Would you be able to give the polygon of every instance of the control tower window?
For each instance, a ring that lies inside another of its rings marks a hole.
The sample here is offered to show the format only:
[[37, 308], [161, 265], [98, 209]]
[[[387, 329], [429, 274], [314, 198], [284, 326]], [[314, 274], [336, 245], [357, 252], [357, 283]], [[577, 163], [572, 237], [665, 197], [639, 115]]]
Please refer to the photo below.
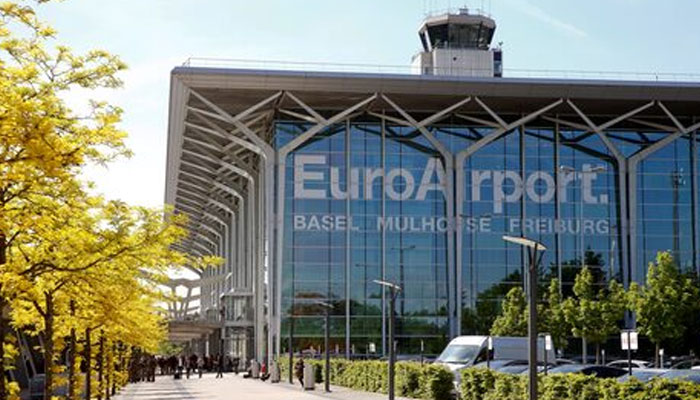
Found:
[[487, 27], [482, 24], [476, 25], [449, 25], [449, 39], [450, 47], [455, 48], [473, 48], [487, 50], [489, 46], [493, 33], [493, 29]]
[[433, 48], [446, 48], [450, 47], [448, 43], [448, 25], [436, 25], [428, 28], [428, 32], [430, 39], [431, 44]]

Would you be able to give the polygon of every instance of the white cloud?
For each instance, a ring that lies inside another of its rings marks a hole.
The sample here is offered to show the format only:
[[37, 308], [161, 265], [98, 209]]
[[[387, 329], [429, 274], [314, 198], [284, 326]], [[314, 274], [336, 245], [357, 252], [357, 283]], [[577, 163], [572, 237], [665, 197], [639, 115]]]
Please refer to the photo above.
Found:
[[509, 0], [509, 2], [518, 8], [522, 12], [532, 17], [553, 27], [570, 35], [582, 38], [589, 36], [585, 31], [568, 22], [562, 20], [548, 13], [541, 8], [525, 0]]

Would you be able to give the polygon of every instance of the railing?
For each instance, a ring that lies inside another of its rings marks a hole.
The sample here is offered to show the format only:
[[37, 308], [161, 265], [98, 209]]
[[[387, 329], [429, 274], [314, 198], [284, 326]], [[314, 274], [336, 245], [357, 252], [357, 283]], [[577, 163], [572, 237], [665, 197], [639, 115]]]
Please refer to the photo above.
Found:
[[468, 15], [485, 16], [491, 18], [491, 13], [487, 12], [481, 8], [457, 7], [452, 7], [448, 8], [431, 10], [424, 12], [425, 17], [433, 17], [447, 14], [460, 15], [464, 9], [468, 10]]
[[[182, 65], [189, 67], [244, 69], [313, 72], [333, 72], [418, 75], [420, 71], [409, 65], [389, 65], [350, 63], [329, 63], [271, 60], [256, 60], [209, 58], [195, 58], [188, 58]], [[672, 82], [700, 82], [700, 73], [635, 72], [627, 71], [598, 71], [576, 70], [536, 69], [504, 68], [503, 74], [505, 78], [573, 79], [589, 80], [645, 81]], [[432, 69], [436, 75], [469, 76], [488, 76], [491, 71], [450, 67], [443, 71]]]

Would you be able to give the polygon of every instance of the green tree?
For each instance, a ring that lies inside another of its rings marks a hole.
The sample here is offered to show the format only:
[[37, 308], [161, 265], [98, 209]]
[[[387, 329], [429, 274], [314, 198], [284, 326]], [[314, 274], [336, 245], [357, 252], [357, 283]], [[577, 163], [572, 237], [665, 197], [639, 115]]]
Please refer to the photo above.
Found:
[[697, 307], [698, 289], [689, 278], [682, 276], [674, 261], [673, 256], [668, 252], [659, 252], [655, 263], [650, 263], [648, 268], [646, 284], [641, 287], [635, 283], [631, 285], [629, 295], [630, 307], [636, 314], [639, 333], [648, 337], [655, 345], [655, 366], [659, 363], [658, 356], [660, 345], [667, 340], [680, 338], [686, 329], [685, 318]]
[[513, 287], [507, 294], [502, 304], [501, 314], [495, 320], [491, 329], [491, 335], [498, 336], [526, 336], [528, 332], [527, 303], [522, 287]]
[[563, 300], [560, 288], [560, 283], [558, 279], [552, 279], [548, 288], [546, 300], [547, 304], [542, 317], [544, 327], [544, 331], [550, 334], [555, 348], [562, 349], [566, 347], [568, 337], [571, 332], [571, 327], [566, 319], [564, 311]]
[[619, 330], [619, 321], [623, 318], [626, 307], [625, 294], [621, 285], [616, 280], [611, 280], [607, 288], [596, 291], [593, 275], [588, 267], [583, 267], [576, 277], [573, 290], [574, 296], [566, 299], [563, 304], [564, 316], [567, 323], [571, 325], [573, 335], [582, 339], [582, 354], [584, 362], [587, 358], [587, 343], [596, 343], [596, 360], [598, 361], [600, 353], [600, 344], [605, 342], [609, 336]]

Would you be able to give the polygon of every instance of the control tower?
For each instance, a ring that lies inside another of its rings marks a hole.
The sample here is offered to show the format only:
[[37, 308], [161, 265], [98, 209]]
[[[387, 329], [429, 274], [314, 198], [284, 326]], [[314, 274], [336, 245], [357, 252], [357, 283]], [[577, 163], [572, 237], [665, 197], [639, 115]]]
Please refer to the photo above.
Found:
[[461, 8], [458, 13], [447, 13], [427, 17], [419, 29], [419, 36], [422, 43], [423, 51], [413, 56], [412, 67], [415, 73], [427, 75], [438, 75], [484, 77], [502, 77], [502, 52], [500, 48], [491, 48], [491, 43], [496, 27], [495, 21], [491, 18], [480, 13], [471, 14], [467, 8]]

